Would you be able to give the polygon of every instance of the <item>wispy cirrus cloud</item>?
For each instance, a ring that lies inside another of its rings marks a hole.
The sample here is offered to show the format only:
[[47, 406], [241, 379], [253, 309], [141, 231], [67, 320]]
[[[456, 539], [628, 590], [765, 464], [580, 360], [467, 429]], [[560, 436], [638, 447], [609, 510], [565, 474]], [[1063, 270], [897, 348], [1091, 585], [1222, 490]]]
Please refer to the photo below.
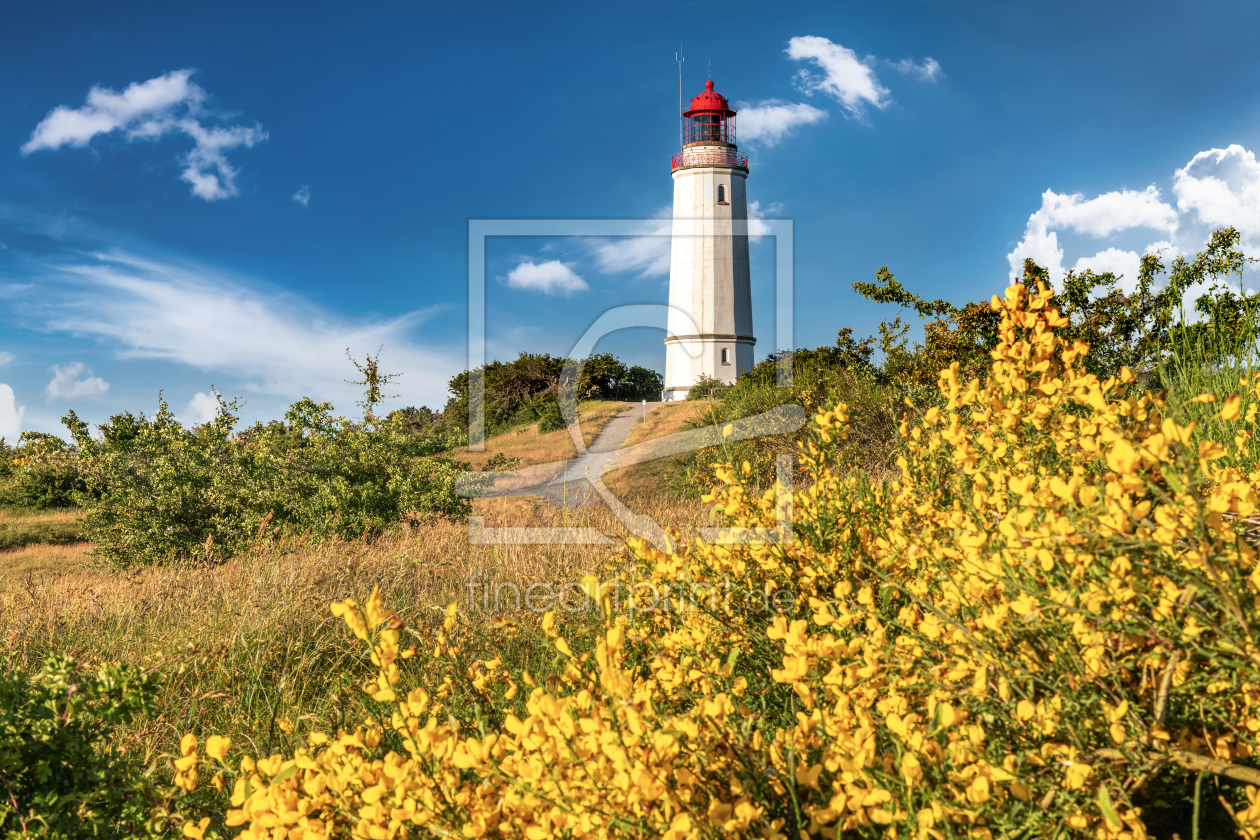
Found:
[[943, 75], [943, 71], [939, 63], [931, 57], [927, 57], [921, 62], [916, 62], [912, 59], [907, 58], [896, 62], [891, 62], [894, 69], [903, 74], [919, 78], [924, 81], [938, 81]]
[[[447, 308], [441, 305], [385, 319], [352, 320], [317, 307], [296, 294], [258, 291], [256, 281], [244, 282], [197, 263], [141, 257], [129, 252], [62, 252], [25, 269], [36, 282], [12, 284], [0, 290], [10, 303], [9, 319], [43, 331], [97, 339], [120, 359], [164, 360], [221, 377], [230, 388], [293, 399], [306, 395], [348, 406], [360, 390], [346, 382], [346, 348], [359, 355], [385, 345], [384, 358], [391, 369], [404, 373], [397, 386], [404, 400], [440, 405], [445, 401], [446, 381], [465, 364], [458, 354], [415, 344], [408, 335], [413, 328]], [[204, 399], [184, 414], [191, 419], [204, 410]], [[75, 372], [73, 381], [80, 381], [86, 370]], [[56, 386], [58, 397], [71, 392]]]
[[84, 148], [99, 136], [119, 133], [128, 142], [155, 140], [173, 134], [181, 134], [193, 140], [193, 148], [181, 156], [182, 179], [191, 185], [192, 193], [208, 202], [238, 196], [237, 170], [228, 163], [226, 153], [240, 147], [248, 148], [266, 139], [268, 134], [260, 125], [248, 126], [227, 124], [217, 115], [205, 110], [208, 93], [191, 80], [194, 70], [183, 69], [130, 85], [121, 92], [95, 85], [89, 91], [84, 105], [77, 108], [61, 105], [52, 109], [34, 129], [29, 140], [21, 148], [22, 155], [28, 155], [43, 150], [54, 151], [65, 147]]
[[644, 221], [639, 235], [607, 239], [597, 238], [585, 241], [599, 271], [606, 274], [634, 273], [641, 278], [669, 275], [672, 226], [672, 206], [665, 206], [655, 213], [653, 217]]
[[298, 189], [291, 198], [294, 202], [299, 203], [305, 207], [310, 205], [311, 194], [309, 186], [305, 185]]
[[892, 101], [890, 91], [881, 84], [871, 64], [859, 58], [853, 50], [819, 36], [799, 36], [791, 39], [786, 52], [792, 60], [811, 62], [821, 73], [802, 68], [795, 77], [799, 87], [807, 96], [820, 92], [832, 97], [852, 116], [865, 121], [867, 105], [880, 109], [886, 108]]
[[[604, 274], [634, 274], [641, 279], [652, 277], [667, 277], [670, 271], [672, 235], [672, 207], [666, 206], [641, 224], [641, 232], [637, 235], [613, 238], [592, 238], [586, 245], [597, 269]], [[759, 200], [748, 202], [748, 235], [753, 242], [768, 232], [768, 227], [760, 220], [765, 217], [781, 215], [785, 207], [779, 202], [772, 202], [763, 208]]]
[[16, 358], [15, 354], [8, 352], [0, 352], [0, 368], [6, 367]]

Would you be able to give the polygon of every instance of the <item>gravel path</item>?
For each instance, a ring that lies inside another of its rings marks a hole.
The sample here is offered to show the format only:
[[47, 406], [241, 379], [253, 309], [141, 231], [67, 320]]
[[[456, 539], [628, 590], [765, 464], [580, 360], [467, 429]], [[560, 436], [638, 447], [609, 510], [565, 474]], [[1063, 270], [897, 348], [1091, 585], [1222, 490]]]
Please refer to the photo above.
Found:
[[[535, 485], [510, 491], [502, 495], [534, 496], [543, 498], [557, 506], [577, 507], [595, 493], [587, 477], [599, 475], [618, 448], [625, 442], [636, 422], [644, 416], [644, 405], [639, 403], [617, 415], [607, 423], [588, 448], [587, 453], [567, 463], [559, 476]], [[649, 412], [664, 403], [658, 402], [649, 402], [646, 407]]]

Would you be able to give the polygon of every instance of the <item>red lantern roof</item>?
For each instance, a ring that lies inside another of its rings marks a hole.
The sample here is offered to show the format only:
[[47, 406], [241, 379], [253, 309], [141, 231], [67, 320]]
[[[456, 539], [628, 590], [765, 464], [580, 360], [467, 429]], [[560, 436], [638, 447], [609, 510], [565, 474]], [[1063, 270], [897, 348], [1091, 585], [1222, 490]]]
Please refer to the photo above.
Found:
[[692, 99], [689, 110], [682, 114], [686, 117], [691, 117], [696, 114], [720, 114], [727, 117], [734, 116], [737, 112], [729, 108], [729, 104], [727, 99], [715, 91], [712, 79], [706, 81], [704, 92]]

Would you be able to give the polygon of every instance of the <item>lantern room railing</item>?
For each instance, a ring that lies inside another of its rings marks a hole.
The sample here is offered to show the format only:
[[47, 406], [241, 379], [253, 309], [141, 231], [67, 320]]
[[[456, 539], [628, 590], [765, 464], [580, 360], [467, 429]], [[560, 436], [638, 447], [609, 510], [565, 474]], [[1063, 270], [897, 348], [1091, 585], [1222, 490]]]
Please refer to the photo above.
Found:
[[673, 155], [671, 161], [671, 170], [694, 166], [727, 166], [748, 169], [748, 156], [733, 149], [713, 148], [690, 148]]

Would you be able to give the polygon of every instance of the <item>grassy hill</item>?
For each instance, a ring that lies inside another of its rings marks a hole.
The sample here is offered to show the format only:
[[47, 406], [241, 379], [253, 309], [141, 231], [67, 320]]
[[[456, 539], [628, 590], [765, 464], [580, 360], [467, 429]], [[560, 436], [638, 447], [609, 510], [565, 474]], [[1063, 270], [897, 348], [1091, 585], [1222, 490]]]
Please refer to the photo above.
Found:
[[[518, 467], [563, 461], [577, 457], [577, 452], [567, 428], [544, 433], [539, 433], [539, 422], [533, 422], [486, 440], [484, 452], [471, 452], [464, 448], [456, 451], [455, 459], [472, 464], [475, 470], [483, 468], [490, 459], [500, 454], [510, 460], [519, 458]], [[628, 402], [593, 400], [578, 403], [578, 419], [581, 426], [585, 445], [589, 446], [611, 419], [629, 407]]]
[[[662, 492], [672, 495], [681, 495], [680, 483], [684, 456], [674, 455], [612, 471], [605, 478], [605, 485], [624, 503], [630, 505]], [[710, 410], [710, 404], [706, 400], [663, 404], [652, 411], [636, 425], [622, 448], [646, 442], [687, 430]]]

